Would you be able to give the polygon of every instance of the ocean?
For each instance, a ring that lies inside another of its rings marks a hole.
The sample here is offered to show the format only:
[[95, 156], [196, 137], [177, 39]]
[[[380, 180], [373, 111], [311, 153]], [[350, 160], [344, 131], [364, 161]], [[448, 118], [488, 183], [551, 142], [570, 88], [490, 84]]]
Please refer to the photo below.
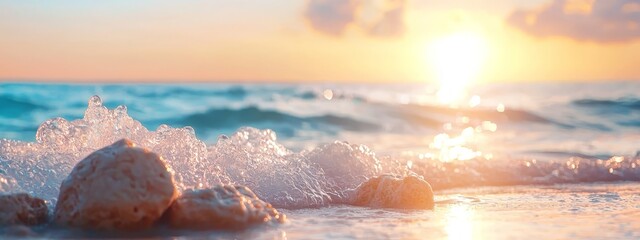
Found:
[[[0, 193], [27, 192], [47, 200], [54, 207], [60, 184], [77, 162], [90, 153], [125, 137], [164, 156], [173, 170], [180, 189], [204, 188], [223, 183], [245, 185], [289, 216], [289, 222], [277, 227], [259, 227], [238, 232], [149, 232], [146, 237], [195, 237], [279, 239], [371, 239], [565, 239], [569, 238], [612, 239], [636, 239], [640, 237], [640, 146], [640, 83], [631, 81], [603, 81], [560, 83], [496, 83], [471, 86], [464, 98], [454, 102], [444, 102], [438, 96], [438, 86], [427, 84], [266, 84], [68, 84], [0, 83]], [[434, 210], [402, 210], [349, 207], [350, 191], [367, 179], [381, 174], [420, 175], [434, 187], [437, 202]], [[34, 230], [46, 238], [96, 237], [91, 233], [43, 227]]]

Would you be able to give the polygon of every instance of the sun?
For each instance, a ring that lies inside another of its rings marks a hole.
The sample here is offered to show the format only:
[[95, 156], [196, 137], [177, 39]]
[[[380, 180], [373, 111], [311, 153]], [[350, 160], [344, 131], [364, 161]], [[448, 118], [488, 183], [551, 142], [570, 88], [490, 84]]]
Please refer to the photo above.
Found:
[[468, 86], [472, 82], [477, 80], [480, 72], [487, 57], [488, 49], [485, 39], [481, 34], [473, 32], [458, 32], [435, 40], [428, 47], [427, 55], [430, 64], [433, 69], [440, 86], [437, 96], [440, 103], [455, 105], [464, 100]]

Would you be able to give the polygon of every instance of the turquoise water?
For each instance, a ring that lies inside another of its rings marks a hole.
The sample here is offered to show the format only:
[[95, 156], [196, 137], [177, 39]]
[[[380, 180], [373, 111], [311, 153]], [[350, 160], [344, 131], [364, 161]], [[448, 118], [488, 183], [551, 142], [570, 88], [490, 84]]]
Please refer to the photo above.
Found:
[[[211, 232], [152, 232], [149, 236], [215, 236], [225, 238], [306, 238], [307, 234], [313, 238], [421, 238], [425, 236], [454, 239], [481, 238], [510, 238], [521, 232], [545, 231], [535, 238], [611, 237], [632, 239], [636, 225], [609, 223], [625, 216], [638, 216], [637, 191], [629, 190], [640, 178], [640, 161], [637, 143], [640, 138], [640, 82], [604, 82], [598, 83], [538, 84], [526, 83], [475, 86], [462, 101], [443, 103], [438, 100], [435, 86], [416, 84], [299, 84], [152, 84], [86, 85], [1, 83], [0, 89], [0, 192], [27, 192], [46, 199], [51, 207], [55, 203], [60, 183], [78, 161], [91, 152], [124, 137], [163, 155], [174, 170], [180, 189], [203, 188], [222, 183], [243, 184], [254, 190], [259, 196], [290, 215], [290, 222], [278, 228], [258, 228], [239, 233]], [[433, 211], [401, 211], [359, 208], [343, 205], [349, 201], [349, 192], [364, 180], [384, 173], [421, 175], [431, 183], [442, 203]], [[471, 215], [466, 224], [476, 230], [457, 238], [457, 231], [447, 231], [450, 214]], [[85, 236], [68, 230], [44, 228], [37, 231], [49, 237]], [[547, 233], [549, 226], [527, 220], [531, 212], [537, 212], [561, 230]], [[585, 229], [603, 224], [620, 230], [606, 233]], [[495, 232], [504, 223], [520, 231]], [[576, 218], [587, 219], [584, 226], [567, 225]], [[480, 186], [490, 187], [488, 192], [469, 191]], [[582, 211], [571, 211], [579, 199]], [[540, 194], [559, 197], [535, 199]], [[493, 217], [492, 211], [504, 214]]]
[[[117, 85], [101, 84], [79, 85], [57, 84], [22, 84], [0, 83], [0, 138], [33, 141], [38, 126], [47, 119], [58, 117], [73, 119], [82, 117], [88, 98], [98, 94], [109, 108], [126, 105], [130, 115], [151, 130], [164, 123], [174, 127], [193, 126], [199, 138], [214, 144], [219, 134], [230, 134], [242, 126], [273, 129], [287, 146], [293, 149], [305, 149], [336, 140], [346, 140], [376, 146], [378, 151], [400, 153], [406, 150], [424, 151], [429, 145], [415, 139], [429, 139], [452, 128], [475, 127], [484, 121], [497, 123], [497, 134], [485, 134], [482, 145], [491, 144], [517, 134], [516, 147], [482, 146], [478, 148], [492, 148], [493, 152], [520, 155], [540, 154], [577, 155], [606, 158], [615, 155], [633, 155], [639, 149], [631, 143], [639, 139], [636, 133], [640, 127], [640, 84], [633, 82], [606, 82], [600, 83], [533, 84], [529, 83], [484, 85], [473, 88], [468, 95], [477, 96], [480, 102], [472, 108], [466, 99], [453, 108], [438, 102], [436, 96], [437, 87], [417, 84], [341, 85], [317, 84], [185, 84], [178, 85], [162, 84], [131, 84]], [[371, 141], [372, 136], [381, 139], [393, 138], [393, 141]], [[497, 112], [496, 107], [502, 104], [506, 108], [504, 113]], [[331, 101], [324, 97], [325, 91], [331, 94]], [[612, 139], [621, 140], [611, 145]], [[462, 123], [466, 116], [468, 123]]]

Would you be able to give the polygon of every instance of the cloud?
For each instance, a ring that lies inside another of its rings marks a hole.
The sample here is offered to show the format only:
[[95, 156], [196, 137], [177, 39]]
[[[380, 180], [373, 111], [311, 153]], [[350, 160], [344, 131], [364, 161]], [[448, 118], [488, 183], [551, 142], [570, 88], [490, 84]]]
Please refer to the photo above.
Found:
[[406, 0], [309, 0], [304, 15], [311, 27], [315, 30], [328, 35], [337, 36], [343, 36], [350, 26], [360, 29], [371, 36], [382, 37], [392, 37], [401, 36], [404, 32], [405, 27], [404, 19]]
[[511, 13], [507, 20], [508, 23], [530, 34], [541, 37], [552, 36], [564, 36], [579, 40], [602, 42], [618, 42], [635, 40], [640, 39], [640, 0], [552, 0], [552, 2], [538, 9], [532, 10], [517, 10]]

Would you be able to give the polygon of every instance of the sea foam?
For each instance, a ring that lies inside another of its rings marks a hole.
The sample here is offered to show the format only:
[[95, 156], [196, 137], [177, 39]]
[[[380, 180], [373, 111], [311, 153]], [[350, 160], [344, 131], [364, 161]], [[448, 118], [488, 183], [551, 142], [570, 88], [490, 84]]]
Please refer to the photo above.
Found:
[[348, 192], [357, 187], [361, 182], [382, 172], [380, 162], [366, 146], [337, 142], [331, 143], [309, 151], [293, 152], [277, 142], [276, 132], [245, 127], [228, 136], [221, 135], [216, 144], [208, 145], [196, 137], [194, 129], [190, 127], [177, 128], [161, 125], [154, 131], [149, 130], [128, 115], [126, 106], [119, 106], [114, 109], [106, 109], [99, 96], [92, 96], [89, 101], [83, 118], [70, 121], [62, 118], [56, 118], [45, 121], [38, 129], [35, 142], [24, 142], [0, 139], [0, 192], [27, 192], [46, 199], [51, 205], [55, 204], [60, 184], [78, 161], [92, 152], [123, 138], [128, 138], [140, 146], [148, 148], [162, 156], [173, 171], [179, 190], [208, 188], [221, 184], [240, 184], [255, 190], [257, 195], [277, 207], [295, 208], [320, 206], [347, 201]]
[[525, 158], [511, 159], [486, 159], [479, 157], [463, 161], [441, 161], [437, 158], [425, 159], [414, 157], [379, 157], [366, 146], [338, 141], [299, 152], [291, 150], [279, 143], [273, 130], [243, 127], [228, 136], [220, 135], [216, 143], [209, 145], [196, 137], [193, 127], [175, 128], [162, 124], [153, 132], [128, 115], [126, 106], [119, 106], [114, 109], [105, 108], [99, 96], [92, 96], [89, 101], [83, 118], [70, 121], [62, 118], [54, 118], [46, 121], [38, 128], [35, 142], [24, 142], [6, 139], [0, 140], [0, 193], [26, 192], [46, 200], [50, 206], [55, 205], [60, 185], [76, 163], [94, 151], [126, 137], [137, 144], [163, 156], [174, 175], [179, 190], [209, 188], [222, 184], [237, 184], [249, 187], [262, 199], [280, 208], [296, 208], [317, 207], [337, 203], [350, 203], [355, 188], [370, 178], [386, 174], [423, 176], [435, 190], [457, 187], [496, 185], [569, 183], [604, 181], [640, 181], [640, 158], [636, 156], [618, 156], [608, 159], [590, 159], [574, 157], [549, 161], [537, 161]]

